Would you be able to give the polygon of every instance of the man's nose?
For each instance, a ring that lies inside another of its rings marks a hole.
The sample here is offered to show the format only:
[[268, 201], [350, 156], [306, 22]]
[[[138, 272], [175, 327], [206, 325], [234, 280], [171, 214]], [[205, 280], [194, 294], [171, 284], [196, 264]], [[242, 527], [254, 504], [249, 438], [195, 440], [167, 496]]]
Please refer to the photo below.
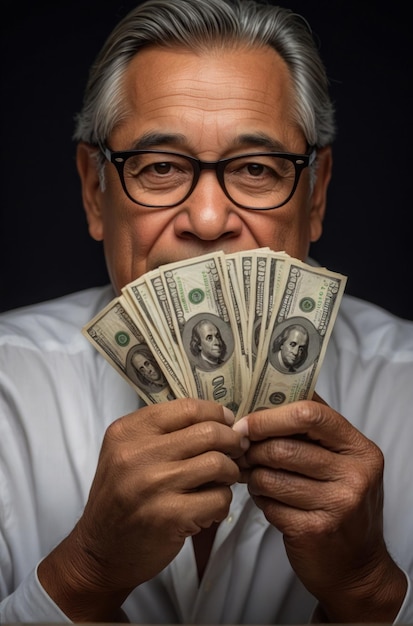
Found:
[[182, 209], [175, 220], [175, 228], [178, 235], [185, 236], [192, 236], [207, 241], [212, 241], [222, 238], [230, 238], [240, 234], [242, 227], [242, 219], [231, 201], [225, 194], [219, 183], [215, 171], [205, 170], [201, 172], [196, 186], [189, 198], [182, 205]]

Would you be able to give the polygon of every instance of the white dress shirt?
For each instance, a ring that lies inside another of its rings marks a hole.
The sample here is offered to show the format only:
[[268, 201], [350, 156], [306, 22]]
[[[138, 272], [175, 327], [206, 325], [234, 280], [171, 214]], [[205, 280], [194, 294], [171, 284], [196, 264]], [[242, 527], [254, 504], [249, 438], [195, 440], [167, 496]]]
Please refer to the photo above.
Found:
[[[83, 510], [95, 469], [104, 431], [113, 420], [138, 408], [139, 402], [135, 392], [81, 334], [80, 329], [114, 296], [110, 287], [93, 289], [0, 315], [0, 622], [70, 622], [44, 591], [36, 576], [36, 565], [72, 529]], [[398, 319], [380, 309], [345, 295], [316, 387], [321, 396], [382, 448], [385, 456], [385, 535], [389, 552], [412, 580], [413, 565], [413, 322]], [[294, 574], [287, 559], [281, 534], [269, 524], [248, 495], [245, 485], [233, 486], [233, 500], [228, 518], [220, 525], [205, 574], [199, 588], [191, 538], [173, 562], [154, 579], [138, 587], [123, 605], [131, 623], [247, 623], [304, 623], [311, 619], [316, 603]], [[410, 586], [396, 623], [413, 623], [413, 591]]]

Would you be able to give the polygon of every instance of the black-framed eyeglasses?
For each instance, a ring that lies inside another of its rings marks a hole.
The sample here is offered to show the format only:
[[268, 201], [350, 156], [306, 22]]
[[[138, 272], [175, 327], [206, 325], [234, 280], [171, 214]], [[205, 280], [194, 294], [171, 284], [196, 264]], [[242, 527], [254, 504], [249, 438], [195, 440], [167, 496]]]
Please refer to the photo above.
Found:
[[316, 147], [310, 147], [306, 154], [301, 154], [274, 152], [255, 152], [215, 161], [203, 161], [188, 155], [175, 152], [156, 150], [113, 151], [101, 144], [100, 149], [109, 162], [114, 164], [118, 172], [123, 189], [130, 200], [139, 205], [154, 208], [172, 208], [186, 201], [194, 190], [203, 170], [214, 170], [222, 190], [232, 203], [241, 208], [255, 210], [269, 210], [281, 207], [291, 199], [297, 187], [301, 172], [312, 164], [316, 156]]

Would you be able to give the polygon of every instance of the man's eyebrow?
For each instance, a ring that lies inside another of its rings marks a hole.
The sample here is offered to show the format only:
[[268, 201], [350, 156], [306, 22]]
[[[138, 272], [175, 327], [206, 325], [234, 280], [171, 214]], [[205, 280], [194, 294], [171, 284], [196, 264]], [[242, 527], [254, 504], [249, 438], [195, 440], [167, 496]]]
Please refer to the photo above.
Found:
[[133, 142], [130, 149], [133, 150], [143, 150], [153, 148], [161, 145], [174, 146], [181, 146], [185, 144], [186, 140], [185, 136], [181, 134], [169, 133], [147, 132]]
[[284, 144], [270, 136], [264, 133], [247, 133], [241, 135], [236, 138], [236, 147], [258, 147], [267, 149], [272, 152], [287, 152], [286, 148]]

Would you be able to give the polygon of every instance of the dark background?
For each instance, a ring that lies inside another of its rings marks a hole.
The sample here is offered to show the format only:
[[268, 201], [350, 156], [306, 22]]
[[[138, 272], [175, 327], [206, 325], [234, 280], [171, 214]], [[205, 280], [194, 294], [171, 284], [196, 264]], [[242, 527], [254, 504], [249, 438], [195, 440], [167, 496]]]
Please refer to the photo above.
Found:
[[[80, 197], [80, 189], [74, 162], [75, 147], [72, 141], [73, 117], [80, 107], [89, 66], [114, 23], [134, 6], [136, 2], [118, 0], [13, 2], [3, 0], [1, 34], [1, 82], [0, 311], [108, 282], [101, 246], [89, 238]], [[413, 319], [412, 240], [412, 60], [411, 22], [404, 3], [396, 1], [380, 10], [375, 2], [320, 0], [279, 0], [281, 4], [302, 13], [309, 21], [318, 39], [331, 82], [331, 90], [336, 106], [339, 131], [334, 150], [335, 172], [329, 194], [329, 205], [322, 240], [313, 246], [312, 255], [325, 266], [349, 275], [347, 292], [374, 302], [398, 315]]]

